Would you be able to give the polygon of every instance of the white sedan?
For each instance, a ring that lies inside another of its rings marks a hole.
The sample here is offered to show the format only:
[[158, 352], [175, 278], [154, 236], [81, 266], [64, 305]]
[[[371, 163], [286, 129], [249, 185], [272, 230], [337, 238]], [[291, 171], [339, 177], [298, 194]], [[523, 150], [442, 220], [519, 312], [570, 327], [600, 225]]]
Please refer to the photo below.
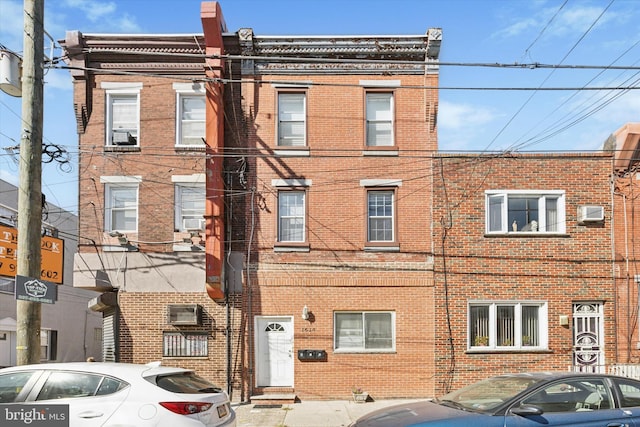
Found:
[[[218, 387], [187, 369], [161, 366], [158, 361], [146, 365], [140, 364], [84, 362], [26, 365], [0, 369], [0, 405], [4, 408], [0, 414], [0, 426], [5, 421], [2, 416], [11, 417], [26, 416], [29, 405], [40, 409], [44, 405], [68, 407], [68, 425], [72, 427], [106, 427], [110, 426], [153, 427], [236, 427], [236, 417], [226, 393]], [[22, 412], [11, 410], [20, 407]]]

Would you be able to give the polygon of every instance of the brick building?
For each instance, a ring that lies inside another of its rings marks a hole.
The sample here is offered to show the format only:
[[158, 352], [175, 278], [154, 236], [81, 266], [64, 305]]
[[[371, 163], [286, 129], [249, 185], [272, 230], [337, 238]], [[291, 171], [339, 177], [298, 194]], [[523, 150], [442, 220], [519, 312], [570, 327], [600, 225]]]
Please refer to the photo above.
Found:
[[270, 392], [287, 399], [348, 397], [353, 386], [363, 388], [377, 398], [430, 395], [433, 389], [434, 367], [432, 258], [429, 225], [431, 155], [437, 148], [435, 120], [437, 114], [438, 58], [441, 34], [437, 28], [416, 36], [367, 36], [259, 37], [249, 29], [228, 33], [218, 4], [202, 3], [203, 35], [98, 35], [69, 32], [63, 42], [72, 69], [81, 156], [79, 194], [81, 243], [75, 262], [74, 285], [102, 292], [93, 309], [103, 311], [106, 334], [104, 360], [143, 362], [155, 359], [190, 367], [238, 392], [243, 401]]
[[617, 302], [611, 273], [612, 219], [610, 184], [612, 155], [607, 153], [599, 155], [583, 154], [502, 154], [498, 156], [437, 156], [434, 178], [434, 211], [435, 273], [436, 365], [443, 368], [437, 372], [437, 392], [443, 392], [472, 380], [507, 371], [550, 370], [565, 370], [574, 365], [595, 369], [616, 361], [616, 322]]
[[193, 368], [230, 390], [234, 400], [347, 398], [355, 386], [378, 398], [433, 396], [470, 380], [509, 370], [565, 369], [572, 365], [598, 366], [616, 360], [616, 308], [622, 303], [612, 283], [611, 155], [437, 155], [438, 63], [442, 31], [434, 27], [422, 35], [368, 36], [259, 36], [247, 27], [228, 33], [218, 3], [204, 1], [201, 12], [203, 35], [95, 35], [70, 32], [63, 43], [72, 67], [80, 143], [80, 247], [75, 263], [74, 284], [103, 293], [93, 308], [104, 312], [106, 360], [144, 362], [155, 359]]
[[101, 292], [92, 309], [103, 312], [104, 334], [103, 360], [144, 363], [155, 360], [193, 368], [222, 386], [236, 382], [235, 368], [229, 364], [232, 339], [241, 340], [229, 329], [240, 325], [240, 310], [232, 296], [226, 303], [216, 303], [207, 294], [205, 237], [212, 200], [206, 198], [205, 162], [210, 150], [206, 143], [206, 96], [203, 52], [205, 41], [203, 35], [94, 35], [70, 31], [61, 43], [69, 54], [80, 148], [79, 211], [79, 248], [74, 261], [74, 286]]
[[612, 195], [614, 211], [614, 258], [615, 262], [613, 274], [616, 285], [615, 291], [619, 309], [617, 313], [617, 331], [616, 340], [619, 362], [636, 364], [640, 363], [640, 340], [638, 326], [638, 287], [640, 283], [640, 264], [638, 259], [640, 251], [640, 236], [636, 225], [638, 212], [640, 212], [638, 173], [640, 142], [640, 123], [627, 123], [613, 133], [605, 145], [605, 151], [613, 151], [615, 156], [614, 165], [614, 186]]

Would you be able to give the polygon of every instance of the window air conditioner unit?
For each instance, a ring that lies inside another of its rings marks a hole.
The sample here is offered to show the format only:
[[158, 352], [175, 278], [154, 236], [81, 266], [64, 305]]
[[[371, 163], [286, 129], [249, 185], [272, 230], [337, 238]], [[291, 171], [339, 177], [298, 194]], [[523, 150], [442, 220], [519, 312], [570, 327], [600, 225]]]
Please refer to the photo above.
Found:
[[182, 226], [183, 230], [204, 230], [205, 228], [205, 219], [203, 218], [183, 218], [183, 222]]
[[174, 325], [190, 325], [197, 326], [201, 324], [201, 317], [202, 307], [198, 304], [172, 304], [168, 306], [168, 318], [167, 323]]
[[578, 223], [596, 222], [600, 222], [604, 220], [604, 206], [585, 205], [578, 207]]
[[131, 132], [127, 130], [117, 129], [112, 130], [112, 141], [114, 145], [135, 145], [137, 142], [137, 138], [131, 134]]

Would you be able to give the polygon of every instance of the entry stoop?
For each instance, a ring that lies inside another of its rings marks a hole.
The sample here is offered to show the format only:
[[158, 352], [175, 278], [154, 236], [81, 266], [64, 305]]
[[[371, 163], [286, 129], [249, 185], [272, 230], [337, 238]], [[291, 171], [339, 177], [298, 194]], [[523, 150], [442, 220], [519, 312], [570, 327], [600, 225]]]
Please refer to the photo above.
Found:
[[293, 388], [281, 387], [267, 387], [263, 388], [256, 388], [253, 395], [249, 398], [252, 404], [267, 405], [274, 405], [291, 404], [300, 402], [295, 393]]

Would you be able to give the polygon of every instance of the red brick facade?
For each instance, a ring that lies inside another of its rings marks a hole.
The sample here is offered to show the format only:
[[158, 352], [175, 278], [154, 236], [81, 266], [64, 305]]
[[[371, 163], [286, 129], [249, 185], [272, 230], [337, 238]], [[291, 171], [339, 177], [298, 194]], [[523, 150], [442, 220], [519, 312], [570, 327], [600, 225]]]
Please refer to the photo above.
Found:
[[[436, 364], [446, 368], [438, 371], [437, 390], [443, 392], [472, 380], [507, 371], [552, 370], [565, 370], [573, 364], [572, 312], [574, 303], [597, 302], [604, 305], [603, 347], [607, 364], [616, 360], [615, 322], [616, 303], [611, 274], [611, 211], [609, 179], [611, 171], [611, 157], [607, 155], [546, 155], [459, 156], [443, 156], [436, 160], [434, 192], [434, 236], [436, 259], [435, 273]], [[548, 309], [548, 346], [537, 350], [475, 350], [469, 349], [469, 305], [470, 301], [543, 301]], [[566, 223], [564, 232], [556, 234], [506, 233], [492, 235], [485, 231], [486, 190], [529, 190], [540, 193], [556, 190], [564, 191]], [[605, 222], [579, 225], [576, 218], [578, 205], [596, 205], [605, 207]], [[559, 316], [568, 316], [569, 323], [562, 326]]]

